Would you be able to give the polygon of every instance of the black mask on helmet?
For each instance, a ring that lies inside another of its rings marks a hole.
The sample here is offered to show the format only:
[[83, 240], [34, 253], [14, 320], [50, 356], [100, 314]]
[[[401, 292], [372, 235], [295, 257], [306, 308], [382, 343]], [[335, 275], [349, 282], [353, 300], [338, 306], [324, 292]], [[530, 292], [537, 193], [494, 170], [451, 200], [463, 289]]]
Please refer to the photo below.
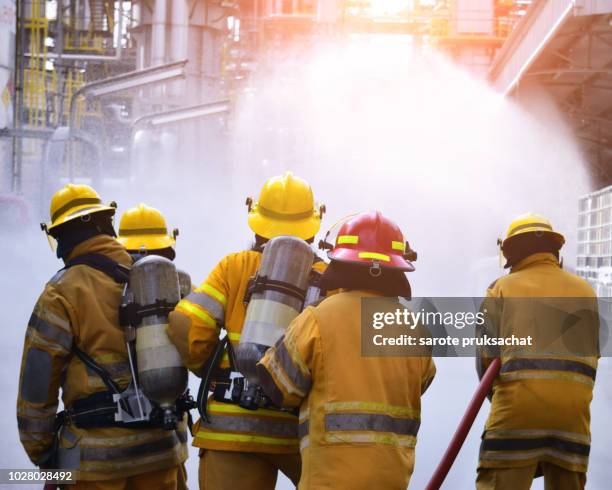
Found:
[[50, 233], [56, 239], [58, 244], [56, 252], [57, 257], [65, 260], [77, 245], [95, 236], [103, 234], [116, 238], [116, 233], [114, 229], [112, 220], [113, 212], [99, 212], [75, 219], [59, 226]]
[[366, 264], [362, 266], [355, 264], [332, 261], [323, 274], [321, 280], [321, 288], [327, 291], [341, 288], [352, 290], [372, 290], [377, 292], [386, 296], [397, 296], [411, 299], [411, 286], [404, 272], [403, 271], [381, 268], [381, 274], [373, 277], [370, 273], [370, 269]]
[[502, 248], [503, 253], [507, 261], [505, 268], [511, 268], [519, 262], [529, 256], [538, 253], [552, 253], [558, 260], [561, 244], [550, 233], [533, 232], [518, 235], [507, 240], [505, 244]]

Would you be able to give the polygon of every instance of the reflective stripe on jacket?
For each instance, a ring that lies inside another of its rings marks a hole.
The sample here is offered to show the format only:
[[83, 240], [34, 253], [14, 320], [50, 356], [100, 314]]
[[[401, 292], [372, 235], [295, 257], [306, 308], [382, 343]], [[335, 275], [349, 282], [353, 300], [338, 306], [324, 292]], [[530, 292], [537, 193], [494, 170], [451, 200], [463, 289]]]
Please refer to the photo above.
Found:
[[[76, 400], [107, 389], [98, 375], [85, 366], [70, 350], [73, 343], [107, 370], [121, 388], [126, 388], [131, 379], [123, 330], [118, 323], [118, 310], [123, 288], [104, 273], [84, 265], [78, 265], [59, 273], [47, 284], [35, 307], [27, 328], [20, 374], [17, 414], [20, 439], [31, 460], [36, 464], [44, 459], [53, 442], [53, 424], [58, 405], [58, 394], [61, 386], [63, 406], [69, 406]], [[77, 480], [102, 480], [118, 478], [180, 465], [187, 457], [187, 435], [183, 423], [181, 428], [175, 431], [114, 428], [80, 429], [70, 425], [64, 427], [59, 438], [58, 464], [60, 468], [77, 470]], [[132, 261], [125, 249], [109, 236], [99, 235], [79, 244], [72, 253], [70, 258], [89, 253], [103, 254], [128, 267]]]
[[[487, 421], [480, 452], [480, 467], [500, 468], [532, 465], [541, 461], [558, 465], [571, 471], [586, 472], [590, 445], [590, 406], [597, 365], [597, 356], [582, 357], [535, 353], [528, 357], [522, 356], [513, 348], [503, 348], [501, 352], [502, 364], [500, 374], [494, 385], [490, 415]], [[594, 329], [590, 334], [597, 330], [596, 317], [597, 308], [595, 295], [590, 285], [582, 279], [563, 270], [554, 256], [548, 253], [537, 253], [528, 257], [513, 267], [510, 274], [499, 279], [486, 291], [489, 298], [497, 298], [499, 312], [494, 322], [501, 336], [508, 336], [514, 334], [518, 336], [535, 335], [542, 331], [548, 319], [529, 302], [528, 298], [554, 298], [556, 308], [561, 309], [564, 304], [573, 302], [572, 298], [584, 298], [585, 305], [593, 311]], [[482, 373], [489, 361], [485, 357], [480, 368]], [[593, 337], [591, 344], [596, 345], [597, 339]], [[589, 335], [588, 328], [581, 335]]]
[[[229, 340], [234, 348], [238, 346], [247, 308], [243, 302], [249, 281], [258, 271], [262, 253], [250, 250], [231, 254], [221, 260], [202, 284], [192, 293], [181, 301], [170, 315], [170, 329], [175, 329], [180, 324], [189, 323], [187, 367], [198, 373], [212, 353], [218, 341], [222, 326], [226, 329]], [[297, 416], [284, 411], [260, 409], [255, 411], [243, 409], [237, 405], [215, 401], [210, 398], [207, 407], [211, 422], [200, 420], [195, 425], [193, 445], [200, 448], [235, 451], [277, 453], [293, 453], [298, 451]], [[220, 365], [222, 369], [230, 368], [229, 355], [225, 352]], [[313, 269], [323, 272], [325, 264], [319, 261], [314, 264]]]
[[361, 298], [373, 293], [351, 291], [341, 292], [328, 298], [315, 307], [309, 307], [292, 322], [285, 335], [268, 351], [258, 367], [265, 391], [276, 401], [288, 407], [300, 407], [299, 431], [302, 460], [302, 475], [299, 489], [322, 488], [406, 488], [413, 470], [416, 438], [420, 423], [421, 396], [435, 375], [435, 365], [430, 357], [366, 357], [361, 355]]

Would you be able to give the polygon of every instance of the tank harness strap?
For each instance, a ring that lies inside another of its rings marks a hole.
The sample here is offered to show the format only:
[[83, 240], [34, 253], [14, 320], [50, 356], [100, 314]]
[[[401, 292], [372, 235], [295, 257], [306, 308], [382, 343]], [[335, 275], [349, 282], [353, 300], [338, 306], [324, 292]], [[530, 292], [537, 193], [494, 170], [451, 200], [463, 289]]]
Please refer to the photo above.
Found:
[[130, 269], [127, 267], [102, 254], [91, 253], [78, 256], [68, 261], [62, 270], [65, 270], [76, 265], [85, 265], [105, 273], [116, 282], [120, 284], [124, 284], [128, 282]]
[[[199, 387], [197, 398], [197, 408], [201, 418], [207, 422], [210, 422], [207, 412], [207, 404], [209, 388], [217, 371], [225, 350], [226, 346], [230, 344], [229, 341], [228, 335], [225, 335], [217, 344], [213, 353], [206, 362], [204, 366], [202, 380]], [[223, 383], [224, 380], [217, 381], [216, 383], [229, 384], [229, 374], [227, 377], [227, 383]], [[217, 390], [215, 385], [215, 387], [215, 393]]]
[[154, 304], [145, 305], [141, 305], [135, 302], [122, 303], [119, 308], [119, 322], [122, 327], [129, 326], [138, 327], [141, 323], [143, 319], [149, 316], [168, 316], [174, 309], [177, 303], [175, 302], [169, 302], [163, 298], [163, 300], [157, 299]]
[[120, 388], [115, 382], [107, 371], [101, 366], [94, 361], [91, 357], [74, 345], [73, 345], [71, 349], [72, 351], [84, 364], [98, 375], [110, 391], [116, 394], [120, 394], [121, 392]]
[[303, 302], [306, 295], [306, 291], [291, 284], [284, 282], [270, 279], [266, 276], [261, 276], [257, 273], [249, 282], [245, 295], [244, 303], [248, 304], [253, 294], [256, 293], [266, 291], [274, 291], [291, 296]]
[[[72, 405], [57, 414], [56, 421], [56, 428], [66, 424], [73, 424], [80, 428], [124, 427], [138, 429], [147, 429], [163, 427], [162, 411], [154, 410], [154, 417], [147, 421], [125, 423], [116, 421], [117, 403], [112, 396], [121, 393], [121, 389], [106, 370], [81, 350], [74, 345], [71, 350], [82, 362], [100, 377], [108, 389], [74, 401]], [[187, 390], [177, 401], [178, 413], [188, 413], [193, 406], [192, 398]], [[121, 408], [133, 417], [133, 412], [124, 399], [120, 399]], [[191, 425], [189, 419], [187, 424]]]
[[117, 406], [113, 399], [113, 393], [110, 391], [102, 391], [74, 401], [71, 405], [58, 414], [58, 418], [62, 425], [73, 425], [78, 428], [83, 429], [118, 427], [138, 429], [144, 429], [159, 428], [163, 427], [163, 421], [161, 416], [161, 412], [157, 412], [160, 416], [144, 421], [126, 423], [115, 420], [115, 415], [117, 411]]

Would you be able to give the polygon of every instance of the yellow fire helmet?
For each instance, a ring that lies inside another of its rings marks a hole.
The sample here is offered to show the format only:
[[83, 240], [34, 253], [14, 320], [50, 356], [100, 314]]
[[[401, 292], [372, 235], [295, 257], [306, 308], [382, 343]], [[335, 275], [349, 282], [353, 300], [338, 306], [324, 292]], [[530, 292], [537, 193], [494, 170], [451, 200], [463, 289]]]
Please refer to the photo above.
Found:
[[498, 243], [503, 251], [506, 244], [514, 237], [527, 233], [532, 233], [549, 234], [555, 238], [562, 247], [565, 242], [565, 239], [563, 235], [555, 231], [554, 230], [550, 221], [543, 216], [535, 213], [528, 212], [514, 219], [510, 224], [507, 230], [506, 236], [504, 240], [498, 240]]
[[55, 228], [74, 219], [100, 212], [110, 212], [114, 215], [116, 204], [113, 202], [108, 205], [103, 205], [100, 197], [96, 191], [88, 185], [80, 184], [67, 184], [53, 195], [50, 205], [50, 222], [46, 224], [42, 223], [41, 228], [49, 234]]
[[120, 222], [117, 240], [129, 251], [152, 251], [174, 247], [178, 230], [174, 229], [172, 235], [168, 234], [168, 231], [165, 218], [159, 210], [141, 203], [137, 206], [129, 209], [123, 213]]
[[291, 172], [287, 172], [283, 175], [271, 177], [265, 183], [260, 193], [259, 200], [254, 203], [252, 198], [248, 198], [246, 203], [249, 209], [248, 220], [249, 227], [258, 235], [268, 239], [283, 235], [295, 236], [305, 240], [314, 237], [320, 228], [321, 220], [325, 210], [325, 206], [315, 204], [312, 190], [309, 184], [304, 180], [295, 176]]

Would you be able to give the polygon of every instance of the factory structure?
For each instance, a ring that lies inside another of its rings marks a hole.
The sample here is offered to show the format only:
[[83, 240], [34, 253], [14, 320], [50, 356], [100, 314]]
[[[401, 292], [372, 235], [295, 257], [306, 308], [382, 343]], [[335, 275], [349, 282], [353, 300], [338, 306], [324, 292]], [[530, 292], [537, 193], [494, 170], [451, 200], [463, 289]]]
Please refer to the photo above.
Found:
[[207, 147], [222, 144], [235, 99], [249, 87], [249, 79], [278, 62], [289, 47], [303, 48], [320, 40], [363, 34], [409, 36], [416, 52], [438, 49], [476, 75], [487, 79], [498, 91], [519, 101], [535, 90], [548, 92], [565, 116], [588, 162], [594, 192], [580, 201], [578, 272], [598, 284], [600, 294], [612, 294], [612, 259], [610, 221], [612, 161], [612, 0], [277, 0], [0, 0], [0, 198], [3, 209], [14, 208], [24, 217], [28, 212], [21, 198], [47, 203], [51, 192], [68, 179], [89, 179], [93, 185], [103, 176], [135, 177], [153, 156], [204, 143]]

